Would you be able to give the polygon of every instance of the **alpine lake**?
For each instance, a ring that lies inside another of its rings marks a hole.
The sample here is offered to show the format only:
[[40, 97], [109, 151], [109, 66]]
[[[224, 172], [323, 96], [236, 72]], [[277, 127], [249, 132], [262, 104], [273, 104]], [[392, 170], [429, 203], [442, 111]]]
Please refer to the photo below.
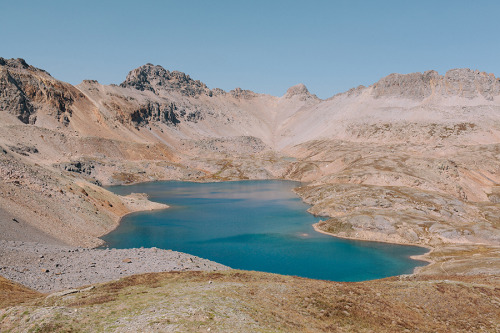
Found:
[[208, 183], [199, 183], [176, 181], [155, 182], [132, 185], [106, 187], [113, 192], [122, 195], [133, 193], [147, 193], [150, 200], [170, 205], [168, 209], [135, 213], [125, 216], [117, 229], [102, 237], [108, 247], [117, 248], [154, 247], [188, 253], [223, 264], [235, 269], [251, 270], [335, 281], [361, 281], [411, 273], [415, 267], [425, 265], [425, 262], [410, 259], [410, 256], [426, 253], [427, 249], [419, 247], [340, 239], [314, 231], [312, 225], [321, 219], [306, 212], [308, 206], [291, 190], [301, 184], [297, 182], [276, 180], [260, 181], [243, 181]]

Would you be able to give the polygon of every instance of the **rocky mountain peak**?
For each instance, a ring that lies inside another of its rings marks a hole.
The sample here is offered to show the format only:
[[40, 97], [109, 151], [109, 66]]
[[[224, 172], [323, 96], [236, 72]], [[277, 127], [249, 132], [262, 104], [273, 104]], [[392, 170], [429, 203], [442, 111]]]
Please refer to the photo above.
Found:
[[194, 80], [184, 73], [179, 71], [171, 71], [167, 70], [161, 66], [148, 63], [129, 72], [124, 82], [119, 85], [123, 87], [131, 87], [143, 91], [149, 90], [158, 95], [163, 91], [177, 91], [186, 96], [194, 96], [202, 94], [210, 95], [210, 91], [206, 85], [198, 80]]
[[256, 95], [253, 91], [240, 88], [241, 87], [237, 87], [229, 92], [230, 95], [236, 98], [240, 98], [247, 99], [255, 97]]
[[494, 96], [500, 95], [500, 79], [495, 77], [494, 74], [490, 74], [476, 70], [466, 69], [452, 69], [447, 72], [443, 78], [443, 89], [447, 94], [456, 95], [468, 98], [473, 98], [480, 95], [491, 101]]
[[422, 99], [430, 96], [437, 82], [441, 80], [441, 76], [435, 71], [432, 70], [421, 73], [401, 74], [395, 73], [391, 74], [383, 78], [372, 86], [375, 97], [381, 97], [385, 96], [398, 97], [413, 99]]
[[96, 80], [89, 79], [85, 79], [81, 82], [84, 84], [93, 85], [98, 84], [100, 83]]
[[16, 58], [8, 59], [0, 57], [0, 69], [3, 68], [9, 70], [16, 70], [20, 71], [25, 70], [30, 70], [28, 71], [43, 73], [50, 76], [50, 74], [44, 70], [38, 68], [30, 65], [23, 59], [21, 58], [14, 59]]
[[8, 59], [6, 58], [0, 57], [0, 66], [11, 67], [17, 67], [20, 65], [25, 68], [29, 67], [29, 66], [24, 59], [20, 58], [15, 59], [15, 58]]
[[307, 88], [304, 84], [300, 83], [289, 88], [284, 96], [284, 98], [289, 99], [295, 96], [299, 96], [300, 99], [303, 100], [311, 98], [318, 99], [317, 96], [310, 93]]
[[78, 91], [68, 84], [55, 80], [45, 71], [37, 68], [28, 64], [22, 59], [8, 59], [0, 58], [0, 111], [6, 111], [14, 115], [21, 121], [26, 124], [34, 124], [37, 118], [36, 114], [39, 109], [43, 107], [59, 121], [65, 125], [69, 124], [72, 112], [71, 106], [76, 98], [80, 98]]
[[26, 69], [30, 67], [26, 62], [24, 59], [20, 58], [14, 59], [15, 58], [9, 59], [7, 59], [0, 57], [0, 66], [3, 66], [11, 68]]
[[396, 97], [420, 100], [424, 99], [434, 94], [447, 97], [456, 96], [467, 98], [473, 98], [481, 96], [489, 100], [493, 99], [494, 96], [500, 95], [500, 81], [492, 74], [469, 69], [451, 69], [443, 77], [433, 70], [422, 73], [400, 74], [394, 73], [383, 78], [372, 86], [375, 98], [384, 97]]

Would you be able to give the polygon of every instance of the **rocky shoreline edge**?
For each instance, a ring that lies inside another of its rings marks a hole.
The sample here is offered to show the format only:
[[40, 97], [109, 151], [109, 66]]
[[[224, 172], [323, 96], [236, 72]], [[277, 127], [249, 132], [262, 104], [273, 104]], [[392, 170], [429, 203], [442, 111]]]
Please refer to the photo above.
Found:
[[416, 266], [413, 272], [415, 274], [422, 270], [424, 267], [435, 263], [435, 261], [429, 257], [434, 249], [434, 247], [428, 245], [407, 243], [391, 241], [377, 240], [368, 239], [359, 237], [354, 237], [342, 236], [322, 230], [319, 226], [319, 222], [312, 225], [312, 226], [315, 231], [332, 237], [343, 239], [360, 241], [369, 242], [376, 242], [406, 246], [420, 247], [428, 250], [429, 251], [423, 254], [410, 256], [410, 259], [418, 261], [426, 262], [427, 264], [423, 266]]
[[10, 241], [0, 240], [0, 253], [2, 259], [0, 265], [0, 275], [8, 279], [43, 293], [49, 293], [74, 288], [78, 288], [97, 283], [105, 282], [136, 274], [159, 272], [192, 271], [209, 271], [226, 270], [231, 268], [218, 263], [180, 252], [155, 248], [114, 249], [94, 248], [85, 248], [44, 244], [33, 242]]

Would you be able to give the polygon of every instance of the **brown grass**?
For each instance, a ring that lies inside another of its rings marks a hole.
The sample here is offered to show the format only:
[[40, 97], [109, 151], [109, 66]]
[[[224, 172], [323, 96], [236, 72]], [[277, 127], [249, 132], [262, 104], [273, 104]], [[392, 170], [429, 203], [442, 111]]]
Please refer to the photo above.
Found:
[[0, 276], [0, 308], [4, 308], [22, 303], [26, 301], [43, 297], [43, 294], [40, 293], [6, 279]]

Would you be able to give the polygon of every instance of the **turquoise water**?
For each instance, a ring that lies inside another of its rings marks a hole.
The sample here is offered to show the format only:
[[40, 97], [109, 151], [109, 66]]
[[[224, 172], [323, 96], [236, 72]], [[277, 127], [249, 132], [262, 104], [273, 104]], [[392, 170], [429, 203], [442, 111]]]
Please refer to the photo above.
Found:
[[211, 183], [194, 183], [177, 181], [147, 183], [135, 185], [107, 187], [113, 192], [124, 195], [134, 192], [148, 194], [151, 200], [168, 204], [170, 208], [165, 210], [130, 214], [124, 218], [118, 228], [103, 238], [109, 247], [119, 248], [146, 247], [155, 247], [185, 252], [221, 263], [237, 269], [252, 270], [336, 281], [357, 281], [380, 278], [412, 272], [414, 268], [425, 263], [409, 259], [411, 255], [422, 254], [428, 251], [424, 248], [339, 239], [315, 232], [311, 226], [320, 220], [306, 212], [309, 206], [290, 190], [301, 184], [293, 181], [268, 181], [250, 181]]

